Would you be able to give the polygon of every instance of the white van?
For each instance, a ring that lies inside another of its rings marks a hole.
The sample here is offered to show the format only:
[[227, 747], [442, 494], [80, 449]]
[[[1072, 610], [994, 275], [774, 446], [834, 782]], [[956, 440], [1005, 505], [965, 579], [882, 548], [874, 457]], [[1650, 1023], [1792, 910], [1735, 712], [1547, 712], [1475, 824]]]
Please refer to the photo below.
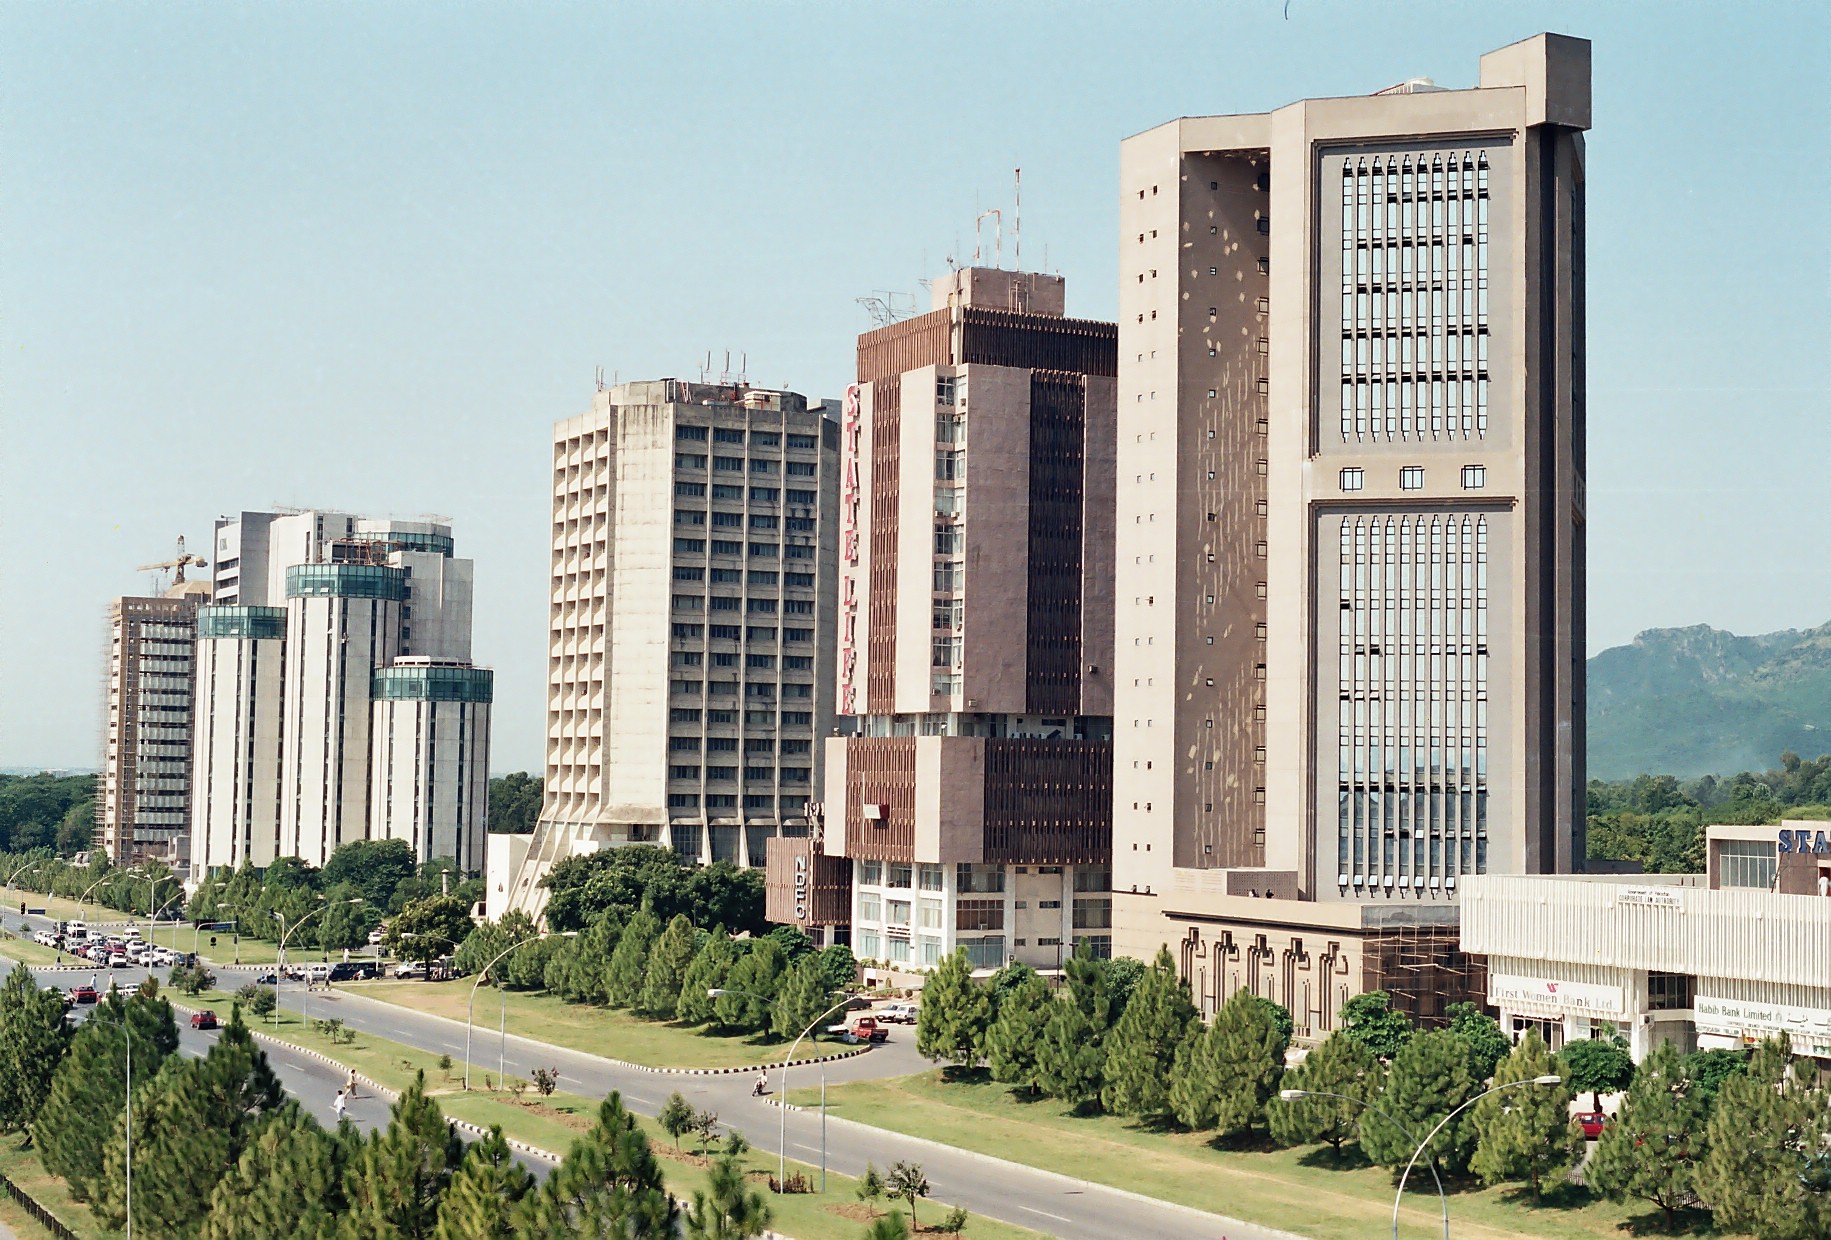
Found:
[[86, 923], [79, 920], [68, 921], [65, 927], [65, 937], [67, 943], [76, 943], [86, 940], [88, 936]]

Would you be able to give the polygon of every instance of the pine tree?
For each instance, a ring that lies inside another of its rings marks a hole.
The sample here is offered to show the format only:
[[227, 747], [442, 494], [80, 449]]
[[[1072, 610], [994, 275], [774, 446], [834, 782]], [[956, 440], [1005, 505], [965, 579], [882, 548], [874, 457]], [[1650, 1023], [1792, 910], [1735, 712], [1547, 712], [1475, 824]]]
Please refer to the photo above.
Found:
[[1178, 1049], [1200, 1023], [1185, 981], [1179, 978], [1167, 947], [1162, 947], [1106, 1039], [1105, 1081], [1101, 1093], [1102, 1105], [1111, 1113], [1158, 1120], [1170, 1113], [1170, 1078]]
[[472, 1143], [439, 1204], [435, 1240], [512, 1240], [516, 1235], [514, 1220], [519, 1203], [534, 1189], [534, 1177], [515, 1160], [499, 1126], [492, 1125], [488, 1135]]
[[641, 995], [649, 953], [663, 929], [655, 915], [644, 908], [631, 917], [620, 938], [605, 973], [604, 988], [606, 1002], [613, 1007], [632, 1007]]
[[568, 1001], [583, 1003], [601, 1003], [605, 1001], [604, 983], [606, 974], [624, 929], [624, 919], [619, 911], [613, 909], [601, 912], [577, 938], [567, 940], [569, 947], [562, 947], [551, 963], [551, 976], [543, 979], [548, 988]]
[[432, 1236], [437, 1224], [440, 1200], [463, 1157], [463, 1142], [449, 1126], [437, 1104], [425, 1094], [423, 1071], [395, 1103], [387, 1130], [371, 1134], [347, 1172], [345, 1192], [349, 1205], [345, 1228], [349, 1240], [423, 1240]]
[[597, 1126], [574, 1144], [562, 1162], [538, 1189], [523, 1200], [516, 1229], [519, 1240], [570, 1240], [578, 1236], [615, 1236], [635, 1240], [654, 1240], [675, 1235], [676, 1211], [664, 1188], [661, 1171], [646, 1137], [622, 1105], [619, 1093], [613, 1092], [602, 1103]]
[[178, 1032], [166, 1000], [124, 996], [112, 989], [93, 1014], [73, 1035], [69, 1053], [54, 1074], [49, 1092], [32, 1129], [46, 1169], [66, 1180], [75, 1199], [93, 1201], [102, 1174], [104, 1150], [124, 1111], [126, 1097], [127, 1047], [131, 1036], [135, 1089], [154, 1078], [166, 1057], [178, 1048]]
[[691, 1208], [684, 1219], [687, 1240], [750, 1240], [761, 1235], [769, 1228], [773, 1215], [762, 1194], [749, 1188], [742, 1168], [736, 1158], [727, 1155], [716, 1161], [710, 1171], [707, 1191], [696, 1191]]
[[[143, 1088], [136, 1085], [133, 1129], [135, 1226], [155, 1234], [189, 1235], [196, 1230], [208, 1208], [216, 1184], [233, 1171], [264, 1116], [282, 1105], [285, 1091], [240, 1019], [239, 1008], [203, 1059], [166, 1058], [157, 1076]], [[96, 1212], [118, 1227], [125, 1219], [126, 1126], [124, 1115], [104, 1153], [103, 1175], [97, 1184]]]
[[208, 1210], [198, 1234], [201, 1240], [269, 1240], [280, 1235], [306, 1240], [330, 1240], [337, 1235], [344, 1208], [342, 1147], [291, 1101], [261, 1121], [234, 1169], [218, 1181], [208, 1200]]
[[651, 1019], [669, 1021], [676, 1018], [683, 982], [695, 955], [695, 929], [686, 914], [676, 914], [650, 949], [647, 967], [636, 1006], [639, 1013]]
[[818, 957], [810, 953], [791, 966], [784, 975], [772, 1014], [771, 1030], [778, 1038], [786, 1040], [797, 1037], [814, 1025], [831, 1006], [824, 970]]
[[942, 960], [926, 979], [918, 1012], [917, 1031], [917, 1051], [927, 1059], [948, 1061], [950, 1071], [975, 1067], [980, 1058], [990, 1006], [986, 989], [975, 982], [963, 947]]
[[1368, 991], [1351, 999], [1342, 1007], [1341, 1029], [1382, 1060], [1390, 1063], [1415, 1032], [1408, 1017], [1392, 1007], [1390, 995], [1383, 991]]
[[861, 1240], [909, 1240], [910, 1234], [908, 1225], [900, 1211], [892, 1211], [887, 1214], [876, 1218], [871, 1222]]
[[1112, 976], [1117, 962], [1094, 957], [1090, 939], [1084, 938], [1076, 945], [1074, 953], [1064, 964], [1065, 985], [1069, 1000], [1078, 1006], [1094, 1027], [1103, 1032], [1108, 1029], [1123, 1005], [1116, 1002], [1112, 991]]
[[1317, 1096], [1289, 1100], [1275, 1099], [1267, 1105], [1271, 1134], [1280, 1144], [1290, 1146], [1320, 1142], [1330, 1145], [1338, 1164], [1343, 1143], [1355, 1134], [1367, 1108], [1359, 1104], [1376, 1100], [1383, 1087], [1383, 1068], [1367, 1047], [1338, 1029], [1283, 1077], [1284, 1089], [1314, 1091]]
[[[1479, 1140], [1469, 1168], [1487, 1184], [1523, 1180], [1530, 1184], [1535, 1203], [1541, 1199], [1544, 1180], [1565, 1175], [1583, 1158], [1586, 1146], [1580, 1129], [1571, 1124], [1568, 1080], [1536, 1032], [1529, 1030], [1509, 1055], [1493, 1071], [1494, 1087], [1515, 1086], [1482, 1098], [1471, 1111]], [[1517, 1084], [1557, 1072], [1567, 1082], [1554, 1087]]]
[[694, 1109], [686, 1100], [683, 1095], [677, 1091], [670, 1094], [657, 1115], [657, 1121], [675, 1142], [678, 1151], [681, 1136], [693, 1126]]
[[1647, 1201], [1661, 1210], [1668, 1230], [1672, 1228], [1678, 1211], [1698, 1204], [1698, 1170], [1707, 1155], [1706, 1113], [1702, 1102], [1694, 1096], [1677, 1049], [1669, 1043], [1658, 1047], [1642, 1061], [1613, 1122], [1607, 1125], [1585, 1170], [1586, 1182], [1598, 1192], [1618, 1201], [1633, 1198]]
[[[1419, 1136], [1428, 1133], [1442, 1120], [1481, 1090], [1472, 1072], [1468, 1044], [1446, 1029], [1413, 1035], [1402, 1045], [1392, 1060], [1376, 1112], [1363, 1117], [1361, 1147], [1371, 1161], [1397, 1169], [1411, 1160]], [[1465, 1170], [1476, 1139], [1467, 1111], [1447, 1122], [1425, 1151], [1443, 1175], [1461, 1174]]]
[[1007, 990], [998, 1004], [998, 1013], [986, 1032], [985, 1053], [994, 1080], [1021, 1087], [1033, 1093], [1038, 1089], [1038, 1062], [1045, 1027], [1056, 1000], [1047, 983], [1033, 971]]
[[1465, 1001], [1449, 1005], [1447, 1010], [1448, 1028], [1468, 1044], [1472, 1057], [1471, 1068], [1479, 1081], [1488, 1081], [1493, 1077], [1498, 1065], [1513, 1049], [1497, 1022], [1475, 1003]]
[[1102, 1095], [1105, 1031], [1071, 999], [1057, 1003], [1044, 1028], [1037, 1055], [1036, 1078], [1042, 1093], [1066, 1102], [1077, 1111], [1090, 1110]]
[[1831, 1234], [1831, 1113], [1831, 1093], [1790, 1078], [1790, 1038], [1777, 1034], [1755, 1049], [1744, 1072], [1723, 1080], [1707, 1125], [1707, 1152], [1698, 1174], [1698, 1192], [1711, 1206], [1714, 1226], [1722, 1232], [1747, 1232], [1767, 1240], [1814, 1240]]
[[759, 1033], [768, 1028], [771, 1020], [771, 1005], [778, 991], [785, 966], [782, 950], [773, 940], [763, 938], [752, 941], [748, 951], [731, 967], [725, 986], [728, 992], [715, 1000], [714, 1009], [717, 1022], [723, 1027]]
[[1242, 989], [1229, 998], [1206, 1031], [1196, 1030], [1182, 1043], [1170, 1075], [1170, 1103], [1179, 1121], [1192, 1129], [1217, 1128], [1223, 1136], [1250, 1129], [1265, 1113], [1266, 1104], [1277, 1093], [1287, 1041], [1272, 1013], [1273, 1005]]
[[41, 989], [28, 966], [19, 963], [12, 969], [0, 991], [0, 1133], [30, 1128], [48, 1098], [54, 1074], [68, 1051], [71, 1035], [59, 997]]
[[682, 980], [675, 1017], [683, 1023], [702, 1024], [715, 1019], [715, 1000], [708, 994], [711, 989], [723, 987], [727, 981], [735, 956], [734, 944], [721, 927], [713, 931], [698, 948]]

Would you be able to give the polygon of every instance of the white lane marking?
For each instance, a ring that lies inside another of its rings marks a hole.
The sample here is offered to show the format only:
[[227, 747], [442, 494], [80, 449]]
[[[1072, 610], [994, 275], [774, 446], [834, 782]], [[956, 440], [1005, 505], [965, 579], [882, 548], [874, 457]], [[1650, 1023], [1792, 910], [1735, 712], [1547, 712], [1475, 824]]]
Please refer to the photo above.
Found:
[[1066, 1223], [1071, 1223], [1073, 1220], [1060, 1215], [1020, 1205], [1018, 1208], [1030, 1213], [1038, 1215]]

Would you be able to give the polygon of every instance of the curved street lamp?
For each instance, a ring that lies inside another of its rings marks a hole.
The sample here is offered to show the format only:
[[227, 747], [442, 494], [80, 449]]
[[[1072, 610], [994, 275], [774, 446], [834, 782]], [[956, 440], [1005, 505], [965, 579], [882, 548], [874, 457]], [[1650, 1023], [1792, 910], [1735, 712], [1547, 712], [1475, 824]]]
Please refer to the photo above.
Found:
[[[795, 1050], [802, 1039], [832, 1013], [845, 1007], [852, 997], [848, 995], [837, 1003], [827, 1008], [796, 1037], [785, 1057], [781, 1068], [779, 1109], [779, 1159], [778, 1192], [783, 1191], [782, 1186], [786, 1179], [786, 1152], [787, 1072]], [[723, 988], [712, 988], [707, 991], [708, 997], [715, 998], [725, 995], [739, 995], [756, 999], [773, 1008], [777, 1006], [778, 1000], [754, 993]]]
[[[488, 975], [489, 969], [521, 947], [549, 936], [537, 935], [529, 938], [518, 940], [479, 969], [467, 1003], [465, 1066], [465, 1090], [469, 1092], [471, 1072], [472, 1025], [476, 992], [481, 983]], [[499, 980], [498, 987], [501, 1000], [500, 1023], [499, 1080], [502, 1074], [506, 1058], [506, 993]], [[550, 937], [576, 937], [578, 931], [567, 931]], [[428, 937], [445, 937], [434, 935]]]
[[47, 857], [28, 860], [15, 867], [0, 886], [8, 890], [12, 889], [13, 882], [21, 875], [30, 869], [59, 859], [55, 857]]
[[[1352, 1102], [1383, 1117], [1408, 1139], [1417, 1142], [1416, 1134], [1387, 1111], [1368, 1100], [1329, 1091], [1292, 1089], [1281, 1089], [1278, 1097], [1285, 1101], [1294, 1101], [1312, 1097], [1328, 1097]], [[1449, 1221], [1447, 1197], [1434, 1161], [1429, 1164], [1440, 1199], [1445, 1240], [1449, 1238]], [[1361, 1127], [1358, 1119], [1355, 1127]]]
[[[356, 898], [322, 904], [303, 915], [294, 922], [289, 930], [283, 913], [274, 910], [273, 915], [281, 923], [281, 936], [276, 950], [275, 983], [275, 1006], [274, 1019], [277, 1027], [280, 1010], [280, 989], [285, 977], [284, 953], [287, 941], [309, 920], [333, 907], [364, 904], [363, 897]], [[310, 991], [302, 1002], [301, 1014], [302, 1024], [307, 1017]]]
[[[124, 1005], [120, 1020], [101, 1020], [101, 1014], [99, 1010], [89, 1015], [88, 1020], [116, 1026], [123, 1030], [126, 1049], [126, 1102], [125, 1159], [126, 1239], [131, 1240], [133, 1233], [132, 1189], [132, 1031]], [[111, 983], [111, 992], [120, 993]]]
[[[1443, 1117], [1419, 1145], [1406, 1165], [1400, 1179], [1394, 1205], [1392, 1231], [1395, 1240], [1398, 1234], [1398, 1216], [1406, 1181], [1412, 1166], [1430, 1143], [1446, 1124], [1458, 1114], [1486, 1096], [1511, 1088], [1530, 1086], [1554, 1086], [1563, 1084], [1563, 1078], [1556, 1074], [1547, 1074], [1532, 1078], [1494, 1086], [1470, 1098]], [[1447, 1238], [1447, 1212], [1445, 1222]]]

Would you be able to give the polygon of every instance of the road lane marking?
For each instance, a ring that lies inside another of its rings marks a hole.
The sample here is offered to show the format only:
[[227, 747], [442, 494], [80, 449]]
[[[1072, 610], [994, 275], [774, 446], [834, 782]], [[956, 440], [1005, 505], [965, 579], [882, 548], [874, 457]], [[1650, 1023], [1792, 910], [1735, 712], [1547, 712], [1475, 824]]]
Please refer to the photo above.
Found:
[[1072, 1219], [1059, 1215], [1025, 1206], [1018, 1205], [1018, 1208], [1030, 1213], [1035, 1214], [1065, 1223], [1073, 1223]]

